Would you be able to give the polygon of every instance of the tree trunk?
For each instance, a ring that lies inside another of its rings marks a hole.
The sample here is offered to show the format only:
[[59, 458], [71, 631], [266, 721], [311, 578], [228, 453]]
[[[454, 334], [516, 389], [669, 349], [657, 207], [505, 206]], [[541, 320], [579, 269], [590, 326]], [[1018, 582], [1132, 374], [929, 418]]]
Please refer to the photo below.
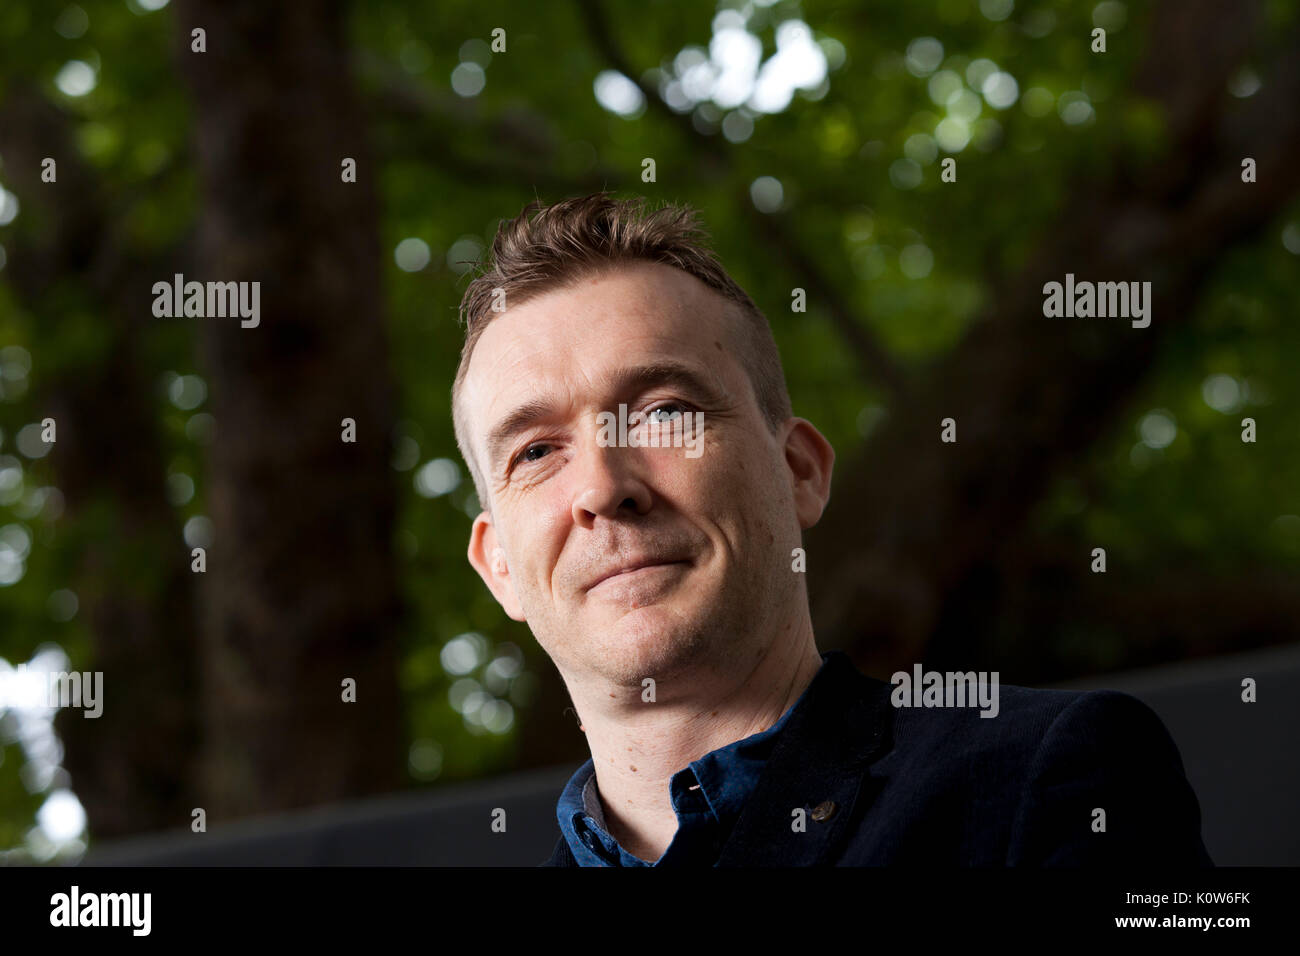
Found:
[[[392, 544], [396, 488], [390, 463], [393, 397], [382, 305], [378, 215], [374, 178], [350, 84], [340, 5], [326, 2], [267, 3], [262, 0], [191, 0], [177, 5], [178, 62], [192, 89], [202, 194], [197, 281], [261, 281], [261, 325], [245, 329], [236, 319], [199, 319], [216, 427], [210, 451], [210, 507], [216, 536], [208, 555], [204, 613], [205, 714], [210, 748], [205, 770], [209, 814], [226, 817], [390, 791], [403, 785], [403, 725], [397, 678], [397, 630], [402, 613]], [[343, 159], [356, 159], [356, 183], [341, 181]], [[191, 51], [192, 29], [205, 29], [206, 52]], [[356, 443], [342, 441], [344, 418], [355, 420]], [[356, 703], [342, 701], [344, 680], [356, 681]]]

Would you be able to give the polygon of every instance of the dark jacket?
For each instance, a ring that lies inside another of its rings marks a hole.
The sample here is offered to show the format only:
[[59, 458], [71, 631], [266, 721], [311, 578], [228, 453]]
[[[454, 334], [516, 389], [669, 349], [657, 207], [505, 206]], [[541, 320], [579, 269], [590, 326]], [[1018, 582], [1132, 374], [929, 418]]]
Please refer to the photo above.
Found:
[[[1213, 866], [1200, 836], [1200, 806], [1186, 778], [1178, 751], [1159, 717], [1138, 699], [1116, 691], [1074, 692], [1000, 686], [997, 717], [981, 717], [978, 708], [897, 708], [890, 702], [893, 685], [862, 675], [843, 652], [830, 651], [809, 689], [806, 704], [793, 714], [719, 856], [717, 866], [1065, 866], [1098, 865]], [[563, 836], [543, 866], [576, 866]], [[1104, 832], [1096, 832], [1097, 808], [1104, 811]], [[796, 828], [797, 809], [805, 810], [803, 833]]]

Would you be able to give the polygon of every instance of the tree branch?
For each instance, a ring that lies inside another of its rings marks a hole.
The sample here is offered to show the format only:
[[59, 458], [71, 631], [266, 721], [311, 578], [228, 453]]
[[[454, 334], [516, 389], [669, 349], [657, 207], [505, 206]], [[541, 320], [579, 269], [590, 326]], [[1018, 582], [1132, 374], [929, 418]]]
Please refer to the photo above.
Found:
[[[751, 203], [740, 200], [738, 206], [800, 277], [800, 284], [808, 288], [817, 300], [825, 304], [831, 319], [869, 382], [883, 384], [896, 404], [907, 401], [909, 392], [905, 373], [825, 271], [806, 252], [787, 220], [760, 212]], [[611, 66], [637, 85], [648, 104], [716, 164], [734, 174], [735, 166], [731, 152], [716, 139], [702, 135], [695, 128], [688, 115], [674, 112], [658, 93], [629, 62], [615, 36], [600, 0], [577, 0], [593, 44]]]
[[[1193, 57], [1198, 68], [1178, 83], [1157, 88], [1170, 110], [1173, 149], [1166, 163], [1143, 172], [1123, 168], [1109, 184], [1076, 183], [1076, 201], [995, 305], [936, 367], [924, 392], [887, 421], [838, 479], [827, 517], [809, 533], [808, 550], [819, 570], [808, 577], [818, 639], [855, 649], [860, 666], [880, 673], [919, 659], [929, 639], [963, 625], [961, 585], [984, 565], [990, 544], [1016, 534], [1052, 476], [1097, 440], [1135, 392], [1165, 340], [1194, 317], [1197, 297], [1216, 261], [1230, 246], [1260, 232], [1300, 188], [1300, 114], [1292, 108], [1300, 92], [1300, 39], [1296, 38], [1257, 98], [1226, 112], [1225, 80], [1246, 51], [1250, 31], [1222, 26], [1243, 21], [1239, 3], [1166, 4], [1155, 21], [1191, 16], [1199, 22], [1151, 34], [1155, 59]], [[1044, 319], [1041, 288], [1069, 271], [1085, 279], [1151, 280], [1154, 298], [1151, 327], [1133, 330], [1124, 320]], [[939, 421], [948, 416], [959, 421], [958, 443], [939, 444]], [[1258, 159], [1258, 183], [1241, 183], [1241, 157]]]

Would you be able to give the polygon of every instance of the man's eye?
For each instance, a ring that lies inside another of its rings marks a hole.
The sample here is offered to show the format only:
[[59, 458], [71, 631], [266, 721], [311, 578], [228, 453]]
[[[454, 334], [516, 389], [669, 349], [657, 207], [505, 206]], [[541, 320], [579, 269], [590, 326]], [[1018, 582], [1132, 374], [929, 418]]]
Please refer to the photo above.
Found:
[[538, 443], [529, 446], [515, 458], [515, 463], [525, 463], [539, 460], [539, 457], [527, 457], [533, 452], [546, 449], [551, 446], [543, 443]]
[[[659, 424], [671, 421], [678, 417], [687, 410], [687, 406], [679, 402], [665, 402], [649, 410], [646, 417], [647, 422], [651, 424]], [[671, 414], [672, 410], [676, 410], [676, 414]]]

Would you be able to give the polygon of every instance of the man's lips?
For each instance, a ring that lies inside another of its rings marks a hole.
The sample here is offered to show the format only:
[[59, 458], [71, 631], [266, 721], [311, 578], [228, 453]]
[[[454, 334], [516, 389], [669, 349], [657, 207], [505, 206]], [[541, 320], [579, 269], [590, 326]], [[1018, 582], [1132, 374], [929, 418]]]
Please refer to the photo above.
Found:
[[586, 590], [591, 590], [606, 581], [626, 574], [651, 568], [663, 567], [681, 564], [689, 564], [687, 560], [663, 558], [661, 559], [648, 559], [624, 563], [601, 574], [588, 585]]

